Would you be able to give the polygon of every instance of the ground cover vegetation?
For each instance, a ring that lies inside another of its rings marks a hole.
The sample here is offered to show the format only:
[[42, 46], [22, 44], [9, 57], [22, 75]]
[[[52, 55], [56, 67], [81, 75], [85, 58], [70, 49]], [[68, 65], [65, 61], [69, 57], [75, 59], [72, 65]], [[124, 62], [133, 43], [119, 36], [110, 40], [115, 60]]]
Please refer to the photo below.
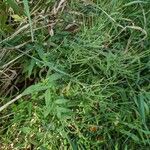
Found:
[[78, 150], [148, 150], [150, 146], [150, 75], [150, 0], [61, 0], [0, 0], [0, 104], [0, 149], [4, 150], [17, 149], [23, 149], [56, 150], [60, 149], [65, 150], [69, 149]]

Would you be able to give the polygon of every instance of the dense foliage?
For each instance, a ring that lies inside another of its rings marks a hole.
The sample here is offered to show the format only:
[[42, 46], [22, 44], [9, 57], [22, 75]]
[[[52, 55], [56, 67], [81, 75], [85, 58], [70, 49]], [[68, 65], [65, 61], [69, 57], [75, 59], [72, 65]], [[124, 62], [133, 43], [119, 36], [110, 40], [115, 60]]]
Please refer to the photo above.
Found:
[[[80, 149], [95, 150], [103, 149], [114, 150], [135, 150], [139, 149], [148, 150], [150, 145], [150, 86], [150, 1], [114, 0], [62, 0], [58, 1], [50, 0], [39, 0], [35, 1], [29, 0], [0, 0], [0, 88], [0, 149], [4, 150], [9, 149], [37, 149], [44, 150], [71, 149], [76, 150]], [[12, 104], [6, 105], [9, 101]]]

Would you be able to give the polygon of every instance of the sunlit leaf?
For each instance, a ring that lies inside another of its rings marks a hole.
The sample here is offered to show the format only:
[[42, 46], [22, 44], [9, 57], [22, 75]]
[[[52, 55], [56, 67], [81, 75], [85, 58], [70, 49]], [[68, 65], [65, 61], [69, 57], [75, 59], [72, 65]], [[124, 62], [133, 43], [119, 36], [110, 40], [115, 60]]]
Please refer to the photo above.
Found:
[[13, 16], [11, 17], [15, 19], [13, 20], [17, 22], [22, 22], [26, 19], [22, 16], [20, 16], [16, 14], [10, 16]]
[[58, 99], [54, 102], [57, 104], [64, 104], [68, 102], [68, 100], [64, 99]]

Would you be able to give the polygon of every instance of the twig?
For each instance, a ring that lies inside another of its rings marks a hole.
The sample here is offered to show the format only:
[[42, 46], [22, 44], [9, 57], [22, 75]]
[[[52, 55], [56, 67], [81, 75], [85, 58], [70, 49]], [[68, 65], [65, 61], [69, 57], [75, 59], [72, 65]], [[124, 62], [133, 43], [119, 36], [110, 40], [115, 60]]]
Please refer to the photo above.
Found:
[[12, 39], [23, 31], [29, 27], [29, 24], [27, 24], [25, 25], [19, 29], [9, 37], [8, 37], [5, 39], [1, 41], [0, 40], [0, 44], [8, 40], [11, 40]]
[[24, 95], [22, 94], [19, 95], [7, 103], [1, 107], [0, 108], [0, 112], [7, 108], [7, 107], [19, 99]]
[[61, 8], [63, 10], [65, 6], [66, 0], [60, 0], [58, 4], [56, 3], [58, 2], [56, 2], [52, 11], [53, 16], [54, 15], [58, 14], [58, 13], [60, 10]]

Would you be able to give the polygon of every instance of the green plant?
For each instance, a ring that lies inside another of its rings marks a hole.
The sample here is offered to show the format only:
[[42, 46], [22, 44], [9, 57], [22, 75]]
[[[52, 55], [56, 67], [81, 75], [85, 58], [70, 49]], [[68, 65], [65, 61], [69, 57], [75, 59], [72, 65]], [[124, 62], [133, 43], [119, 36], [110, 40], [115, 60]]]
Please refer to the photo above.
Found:
[[[150, 133], [149, 129], [150, 121], [149, 115], [150, 103], [150, 78], [149, 74], [150, 66], [150, 47], [149, 43], [150, 35], [150, 21], [149, 1], [130, 1], [120, 0], [104, 1], [100, 0], [94, 1], [57, 1], [39, 0], [37, 3], [29, 1], [25, 1], [16, 3], [19, 8], [24, 4], [28, 19], [23, 15], [24, 21], [17, 23], [16, 31], [11, 34], [4, 31], [5, 37], [1, 42], [1, 47], [7, 52], [1, 59], [0, 83], [5, 90], [2, 93], [0, 112], [2, 114], [0, 124], [0, 146], [4, 149], [71, 149], [75, 150], [80, 149], [106, 149], [110, 150], [129, 149], [149, 149], [150, 141]], [[15, 76], [12, 76], [13, 72], [17, 72]]]

